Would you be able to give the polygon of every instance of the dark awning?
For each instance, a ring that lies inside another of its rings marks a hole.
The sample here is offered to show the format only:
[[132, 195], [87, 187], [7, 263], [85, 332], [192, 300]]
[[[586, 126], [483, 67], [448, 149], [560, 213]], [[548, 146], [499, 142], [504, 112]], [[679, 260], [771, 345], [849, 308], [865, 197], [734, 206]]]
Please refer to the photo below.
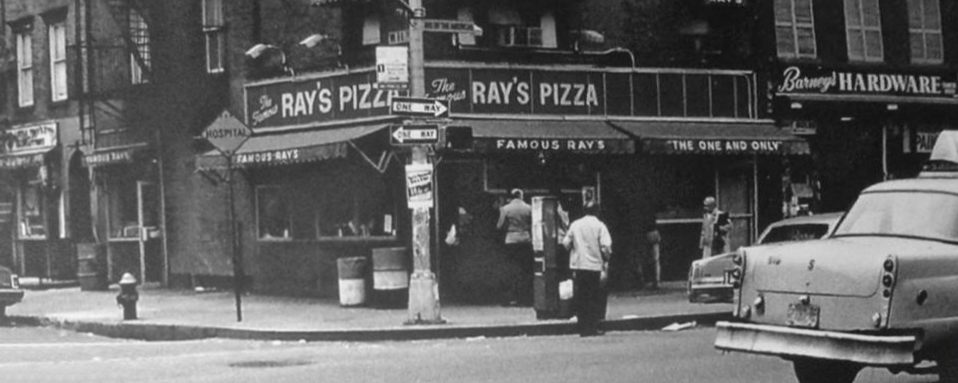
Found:
[[634, 136], [641, 142], [641, 152], [653, 154], [714, 154], [719, 155], [752, 154], [804, 155], [810, 154], [808, 143], [803, 139], [782, 130], [769, 121], [744, 122], [740, 121], [730, 122], [623, 121], [611, 121], [612, 124]]
[[[236, 152], [233, 157], [234, 165], [238, 167], [250, 167], [300, 163], [345, 157], [351, 140], [360, 138], [386, 128], [387, 124], [368, 125], [304, 131], [250, 137]], [[215, 150], [197, 156], [196, 165], [197, 169], [225, 168], [227, 164], [225, 157]]]
[[474, 148], [481, 152], [536, 152], [540, 151], [569, 153], [618, 154], [634, 152], [634, 142], [629, 136], [616, 130], [604, 121], [587, 120], [583, 121], [561, 120], [461, 120], [456, 123], [472, 127]]

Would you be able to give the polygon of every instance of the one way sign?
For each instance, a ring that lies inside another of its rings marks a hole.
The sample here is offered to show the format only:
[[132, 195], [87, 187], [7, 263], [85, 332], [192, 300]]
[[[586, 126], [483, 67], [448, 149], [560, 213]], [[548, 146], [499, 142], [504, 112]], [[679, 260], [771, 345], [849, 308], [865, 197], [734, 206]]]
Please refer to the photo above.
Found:
[[439, 139], [439, 129], [438, 125], [397, 125], [391, 127], [390, 138], [391, 145], [416, 145], [437, 143]]
[[429, 117], [448, 117], [449, 113], [449, 101], [436, 99], [420, 98], [393, 97], [391, 105], [391, 113], [398, 115]]

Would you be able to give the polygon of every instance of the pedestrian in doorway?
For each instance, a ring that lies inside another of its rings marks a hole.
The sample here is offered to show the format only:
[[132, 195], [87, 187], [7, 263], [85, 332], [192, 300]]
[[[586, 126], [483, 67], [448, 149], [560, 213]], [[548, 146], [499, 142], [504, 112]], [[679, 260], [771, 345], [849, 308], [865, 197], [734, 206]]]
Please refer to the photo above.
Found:
[[703, 217], [700, 244], [703, 259], [716, 255], [729, 252], [728, 235], [731, 225], [728, 213], [718, 209], [715, 198], [711, 196], [704, 198], [703, 205], [704, 212]]
[[501, 207], [497, 227], [500, 231], [505, 231], [504, 242], [508, 258], [519, 273], [507, 294], [504, 304], [511, 306], [521, 305], [531, 307], [533, 298], [534, 256], [531, 241], [531, 206], [523, 200], [523, 192], [519, 189], [513, 189], [510, 193], [511, 200]]
[[591, 201], [586, 203], [583, 209], [584, 216], [572, 222], [563, 241], [564, 247], [570, 251], [570, 257], [569, 266], [574, 276], [573, 298], [576, 309], [577, 327], [581, 337], [603, 335], [598, 323], [604, 318], [606, 297], [607, 292], [604, 285], [608, 275], [608, 263], [611, 257], [612, 239], [607, 226], [598, 217], [598, 205]]

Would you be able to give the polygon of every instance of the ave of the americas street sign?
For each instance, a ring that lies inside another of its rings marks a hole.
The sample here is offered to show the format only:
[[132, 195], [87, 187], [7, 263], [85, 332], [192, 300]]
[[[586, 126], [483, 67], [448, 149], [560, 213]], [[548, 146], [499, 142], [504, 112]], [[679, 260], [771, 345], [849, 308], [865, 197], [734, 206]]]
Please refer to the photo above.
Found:
[[252, 130], [243, 123], [230, 114], [228, 111], [225, 111], [202, 132], [202, 136], [227, 157], [231, 156], [240, 147], [241, 147], [252, 134]]

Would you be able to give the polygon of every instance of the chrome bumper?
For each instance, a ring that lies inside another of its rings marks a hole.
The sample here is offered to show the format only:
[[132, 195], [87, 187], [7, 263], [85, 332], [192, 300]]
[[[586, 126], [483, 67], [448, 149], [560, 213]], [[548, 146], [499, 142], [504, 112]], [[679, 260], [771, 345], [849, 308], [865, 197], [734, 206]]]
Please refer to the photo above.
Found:
[[714, 345], [719, 350], [744, 352], [779, 356], [784, 358], [803, 357], [848, 361], [873, 366], [911, 365], [915, 363], [913, 354], [917, 341], [916, 336], [881, 336], [856, 334], [743, 323], [717, 322], [717, 336]]

